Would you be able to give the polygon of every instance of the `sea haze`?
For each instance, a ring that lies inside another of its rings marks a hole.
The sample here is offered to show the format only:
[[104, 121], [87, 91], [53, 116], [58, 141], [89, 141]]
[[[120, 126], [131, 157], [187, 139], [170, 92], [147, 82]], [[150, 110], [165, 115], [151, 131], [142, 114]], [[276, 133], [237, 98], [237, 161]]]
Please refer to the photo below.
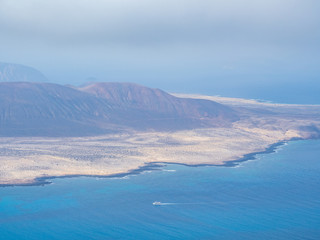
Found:
[[[235, 167], [188, 167], [177, 165], [169, 165], [156, 171], [120, 178], [81, 178], [55, 179], [52, 185], [23, 187], [10, 187], [0, 188], [0, 239], [12, 240], [27, 239], [163, 239], [245, 239], [310, 240], [318, 240], [320, 235], [320, 183], [319, 179], [320, 161], [320, 140], [291, 141], [287, 145], [279, 147], [275, 153], [258, 155], [257, 160], [244, 162]], [[153, 201], [161, 201], [164, 205], [152, 206]]]

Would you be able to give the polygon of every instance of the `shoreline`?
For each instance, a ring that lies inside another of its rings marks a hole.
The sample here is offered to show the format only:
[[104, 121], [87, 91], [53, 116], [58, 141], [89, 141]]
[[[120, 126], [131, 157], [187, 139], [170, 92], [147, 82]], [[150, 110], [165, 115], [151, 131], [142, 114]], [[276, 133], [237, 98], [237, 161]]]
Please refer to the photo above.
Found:
[[0, 184], [0, 187], [13, 187], [34, 186], [44, 186], [52, 183], [49, 179], [66, 178], [86, 177], [107, 178], [119, 178], [128, 176], [132, 175], [136, 175], [146, 171], [158, 171], [162, 167], [169, 164], [180, 165], [190, 167], [204, 167], [208, 166], [215, 167], [234, 167], [238, 165], [243, 162], [257, 159], [256, 155], [274, 153], [277, 148], [291, 141], [308, 140], [308, 139], [295, 138], [293, 139], [280, 141], [270, 145], [263, 151], [254, 152], [246, 154], [242, 157], [236, 160], [224, 161], [223, 164], [189, 164], [169, 162], [151, 162], [147, 163], [143, 166], [136, 169], [129, 170], [128, 172], [111, 174], [109, 175], [96, 175], [78, 174], [58, 176], [51, 176], [35, 178], [33, 182], [28, 183], [14, 184]]
[[128, 172], [111, 174], [109, 175], [99, 175], [79, 174], [68, 175], [56, 176], [51, 176], [35, 178], [34, 182], [30, 183], [12, 184], [0, 184], [0, 187], [9, 187], [30, 186], [43, 186], [53, 183], [49, 181], [46, 181], [51, 179], [68, 178], [86, 177], [107, 178], [119, 178], [131, 175], [136, 175], [141, 173], [145, 171], [149, 171], [160, 170], [158, 169], [164, 165], [157, 163], [149, 163], [144, 166], [140, 167], [136, 169], [129, 170]]
[[225, 160], [223, 164], [186, 164], [182, 163], [166, 162], [154, 162], [152, 163], [167, 164], [171, 164], [184, 166], [191, 167], [204, 167], [208, 166], [217, 167], [234, 167], [240, 164], [240, 163], [248, 161], [257, 159], [256, 156], [261, 154], [265, 154], [274, 153], [277, 148], [284, 145], [284, 144], [289, 142], [292, 141], [305, 140], [309, 140], [307, 139], [294, 139], [292, 140], [288, 140], [280, 141], [276, 143], [269, 145], [265, 150], [256, 152], [249, 153], [238, 159], [234, 160], [226, 161]]

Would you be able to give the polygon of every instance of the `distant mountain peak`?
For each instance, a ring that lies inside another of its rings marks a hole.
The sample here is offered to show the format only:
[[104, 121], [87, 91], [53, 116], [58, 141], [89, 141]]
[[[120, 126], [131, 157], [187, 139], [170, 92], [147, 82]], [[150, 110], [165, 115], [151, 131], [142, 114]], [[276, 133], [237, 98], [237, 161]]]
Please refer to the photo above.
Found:
[[19, 64], [8, 63], [0, 62], [0, 82], [48, 82], [47, 78], [39, 71], [31, 67]]

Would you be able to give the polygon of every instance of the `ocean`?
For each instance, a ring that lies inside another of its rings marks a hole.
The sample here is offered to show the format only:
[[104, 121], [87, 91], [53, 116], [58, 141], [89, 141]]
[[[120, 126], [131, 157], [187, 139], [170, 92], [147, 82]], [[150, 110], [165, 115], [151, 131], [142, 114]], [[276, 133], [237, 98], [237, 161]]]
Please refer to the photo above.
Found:
[[[303, 141], [293, 141], [277, 148], [276, 152], [257, 155], [255, 160], [243, 162], [233, 167], [223, 167], [211, 166], [193, 167], [171, 164], [159, 169], [121, 178], [106, 178], [84, 177], [53, 179], [52, 184], [41, 186], [0, 187], [0, 240], [11, 240], [82, 239], [201, 239], [233, 240], [238, 239], [251, 240], [299, 240], [320, 240], [320, 140], [305, 140]], [[161, 205], [153, 205], [153, 201], [160, 201]]]

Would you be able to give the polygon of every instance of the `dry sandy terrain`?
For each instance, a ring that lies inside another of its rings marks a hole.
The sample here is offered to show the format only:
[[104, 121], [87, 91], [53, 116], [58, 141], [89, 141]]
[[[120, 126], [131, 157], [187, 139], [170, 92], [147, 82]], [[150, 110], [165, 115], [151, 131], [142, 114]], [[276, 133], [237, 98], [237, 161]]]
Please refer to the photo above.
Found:
[[189, 95], [187, 96], [213, 100], [228, 105], [240, 113], [241, 120], [233, 124], [232, 128], [220, 128], [198, 129], [174, 132], [132, 132], [124, 134], [116, 134], [103, 136], [76, 138], [0, 138], [0, 184], [27, 184], [36, 182], [37, 178], [55, 176], [80, 175], [96, 175], [103, 176], [121, 173], [126, 173], [152, 162], [178, 163], [194, 165], [201, 164], [214, 164], [221, 165], [228, 161], [236, 160], [249, 153], [262, 151], [274, 143], [295, 138], [304, 138], [319, 137], [320, 121], [320, 106], [293, 105], [262, 103], [251, 100]]

